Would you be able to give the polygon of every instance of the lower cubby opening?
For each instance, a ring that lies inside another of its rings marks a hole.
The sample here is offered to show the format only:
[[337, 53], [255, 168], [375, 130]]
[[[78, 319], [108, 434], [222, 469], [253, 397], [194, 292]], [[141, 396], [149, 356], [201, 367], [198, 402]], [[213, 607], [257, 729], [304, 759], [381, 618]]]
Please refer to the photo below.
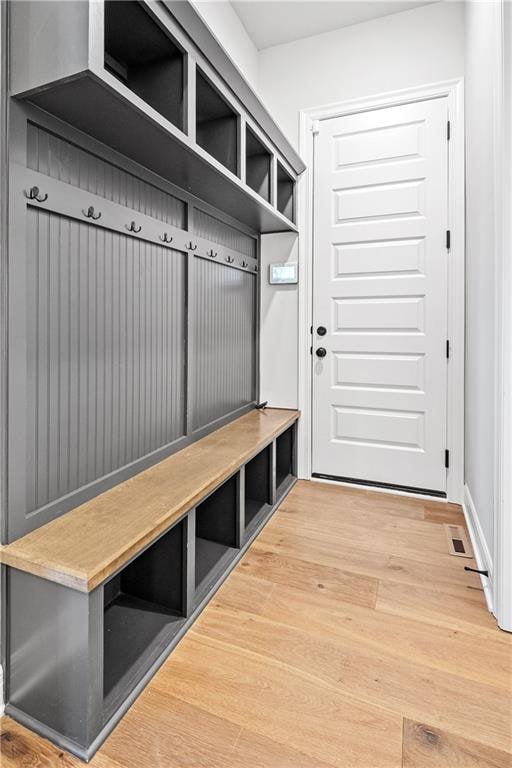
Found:
[[278, 496], [280, 492], [294, 474], [293, 458], [294, 440], [294, 427], [292, 426], [280, 435], [276, 440], [276, 488]]
[[245, 469], [245, 525], [246, 529], [250, 527], [254, 520], [264, 511], [268, 508], [271, 502], [270, 493], [270, 478], [271, 468], [270, 447], [267, 447], [246, 464]]
[[106, 714], [124, 697], [149, 668], [160, 652], [185, 623], [184, 612], [183, 523], [178, 523], [114, 577], [104, 585], [104, 608], [103, 689]]
[[196, 508], [196, 539], [195, 572], [196, 601], [202, 597], [208, 590], [236, 550], [237, 544], [237, 480], [236, 475], [228, 480], [200, 504]]

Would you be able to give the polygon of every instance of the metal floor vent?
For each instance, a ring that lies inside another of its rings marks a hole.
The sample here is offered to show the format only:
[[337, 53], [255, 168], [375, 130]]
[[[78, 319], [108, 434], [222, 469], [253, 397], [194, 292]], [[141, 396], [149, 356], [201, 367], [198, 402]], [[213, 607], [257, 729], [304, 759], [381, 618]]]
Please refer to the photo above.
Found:
[[459, 525], [445, 524], [445, 528], [450, 554], [461, 557], [472, 558], [472, 550], [465, 531], [463, 527]]

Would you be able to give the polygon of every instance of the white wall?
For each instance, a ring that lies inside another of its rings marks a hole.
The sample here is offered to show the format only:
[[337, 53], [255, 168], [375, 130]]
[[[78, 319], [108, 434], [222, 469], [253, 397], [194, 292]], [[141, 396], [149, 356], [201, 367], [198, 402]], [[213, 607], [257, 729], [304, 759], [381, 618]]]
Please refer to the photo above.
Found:
[[464, 71], [464, 4], [457, 2], [436, 3], [345, 28], [260, 51], [259, 89], [262, 99], [291, 141], [298, 146], [298, 112], [303, 109], [462, 76]]
[[258, 50], [247, 33], [242, 23], [230, 3], [226, 0], [190, 0], [212, 32], [253, 88], [256, 90], [258, 78]]
[[502, 159], [494, 155], [497, 149], [495, 140], [497, 97], [496, 88], [500, 81], [499, 43], [501, 32], [501, 3], [483, 2], [470, 2], [467, 7], [466, 54], [466, 333], [466, 504], [471, 517], [483, 567], [492, 570], [494, 538], [495, 436], [495, 365], [496, 251], [498, 244], [496, 233], [496, 174]]
[[[299, 113], [302, 109], [463, 76], [464, 72], [464, 7], [460, 2], [438, 3], [260, 51], [259, 94], [290, 140], [297, 146]], [[262, 297], [261, 390], [268, 395], [270, 404], [291, 407], [298, 406], [297, 381], [299, 332], [297, 323], [298, 309], [297, 287], [283, 292], [277, 286], [269, 286], [262, 273]], [[271, 241], [271, 258], [275, 261], [297, 258], [296, 248], [291, 254], [288, 241], [281, 253], [276, 247], [276, 242]], [[279, 364], [275, 366], [275, 338], [278, 334], [280, 351]], [[268, 263], [267, 244], [262, 242], [262, 259]]]

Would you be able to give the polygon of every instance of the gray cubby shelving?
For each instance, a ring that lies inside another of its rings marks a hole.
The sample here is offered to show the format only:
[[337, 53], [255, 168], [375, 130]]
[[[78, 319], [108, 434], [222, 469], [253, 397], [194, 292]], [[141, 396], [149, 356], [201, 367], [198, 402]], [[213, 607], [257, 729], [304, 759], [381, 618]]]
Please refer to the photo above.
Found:
[[247, 185], [268, 202], [270, 201], [271, 179], [271, 168], [272, 156], [270, 152], [250, 128], [246, 125], [246, 181]]
[[103, 693], [105, 717], [113, 710], [126, 691], [142, 678], [160, 647], [170, 642], [184, 625], [186, 612], [185, 529], [183, 521], [173, 527], [105, 584], [103, 588]]
[[197, 506], [195, 516], [195, 589], [196, 603], [202, 598], [232, 555], [236, 552], [238, 544], [237, 537], [237, 518], [239, 513], [237, 489], [237, 475], [228, 480], [201, 503]]
[[295, 181], [279, 161], [277, 163], [277, 210], [292, 222], [295, 222]]
[[239, 118], [237, 114], [204, 75], [198, 70], [196, 74], [196, 142], [201, 147], [231, 172], [236, 175], [238, 170], [238, 124]]
[[245, 510], [244, 521], [245, 529], [251, 529], [264, 512], [270, 508], [272, 501], [272, 448], [269, 446], [258, 454], [250, 461], [245, 466], [245, 490], [244, 494], [245, 502]]
[[[130, 557], [117, 550], [115, 557], [119, 565], [100, 580], [106, 566], [102, 560], [97, 582], [88, 590], [83, 582], [74, 586], [43, 576], [11, 566], [8, 573], [10, 615], [8, 676], [10, 697], [5, 710], [10, 716], [83, 759], [89, 760], [228, 576], [295, 482], [295, 433], [298, 413], [294, 412], [272, 436], [259, 442], [255, 453], [247, 451], [240, 460], [216, 468], [222, 478], [217, 486], [205, 485], [192, 502], [193, 486], [188, 482], [186, 496], [175, 519], [152, 540], [150, 531], [144, 529], [145, 546], [133, 543], [133, 528], [130, 537]], [[180, 461], [178, 453], [166, 461]], [[138, 475], [140, 483], [145, 473]]]
[[105, 69], [110, 72], [138, 96], [179, 129], [183, 131], [184, 121], [184, 53], [151, 17], [144, 10], [140, 4], [131, 0], [105, 0], [104, 8]]
[[[279, 130], [249, 85], [240, 76], [189, 3], [168, 1], [156, 3], [145, 0], [85, 0], [79, 3], [29, 1], [11, 4], [11, 96], [27, 101], [85, 133], [258, 232], [298, 231], [293, 221], [293, 183], [306, 166]], [[270, 194], [267, 152], [273, 168], [278, 161], [277, 200]], [[247, 125], [247, 156], [242, 158], [241, 126]], [[257, 134], [264, 138], [265, 147], [259, 145]], [[244, 163], [248, 172], [241, 178]]]
[[276, 488], [278, 497], [287, 486], [290, 478], [294, 474], [295, 456], [295, 431], [292, 426], [276, 438]]

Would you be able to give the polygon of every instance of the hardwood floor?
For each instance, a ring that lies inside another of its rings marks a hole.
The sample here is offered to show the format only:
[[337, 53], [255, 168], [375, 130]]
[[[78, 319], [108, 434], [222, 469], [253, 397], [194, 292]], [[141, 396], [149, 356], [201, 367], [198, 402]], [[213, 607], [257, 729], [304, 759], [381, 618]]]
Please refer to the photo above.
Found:
[[[449, 555], [443, 522], [464, 523], [460, 507], [325, 484], [300, 481], [209, 606], [148, 686], [90, 764], [95, 768], [434, 768], [510, 768], [512, 764], [512, 636], [500, 631], [487, 611], [478, 577], [462, 570], [469, 561]], [[76, 768], [80, 762], [6, 718], [2, 719], [1, 768]]]

